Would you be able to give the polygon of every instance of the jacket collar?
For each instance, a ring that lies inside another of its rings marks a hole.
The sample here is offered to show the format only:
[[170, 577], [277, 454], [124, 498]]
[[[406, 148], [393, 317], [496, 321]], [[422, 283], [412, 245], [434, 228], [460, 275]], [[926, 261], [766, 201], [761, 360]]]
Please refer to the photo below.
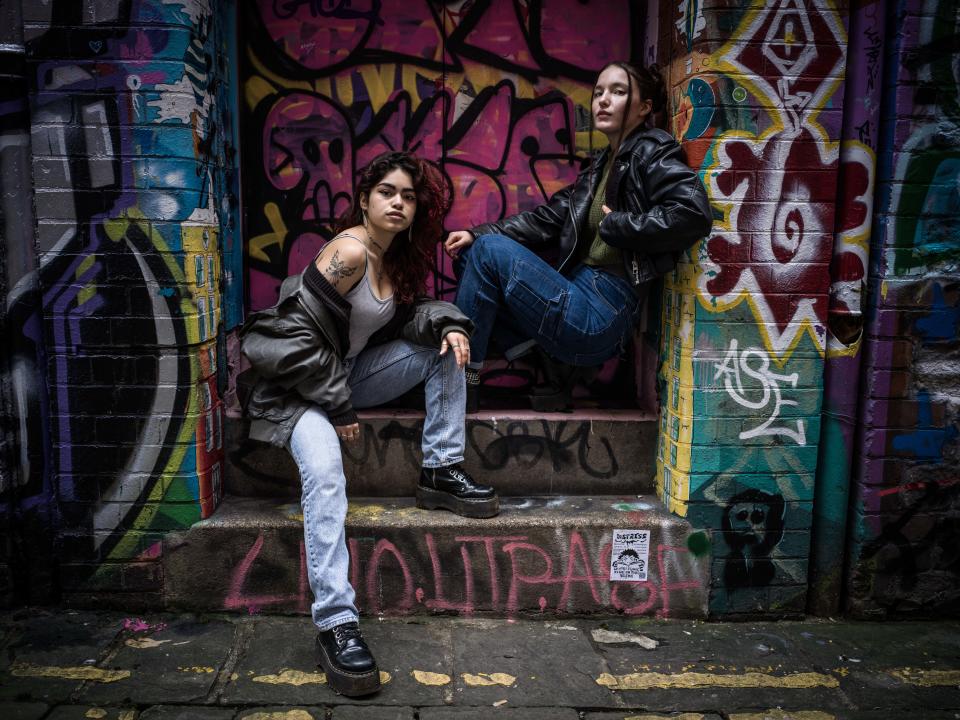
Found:
[[[327, 332], [334, 331], [345, 354], [349, 346], [349, 322], [351, 306], [323, 276], [320, 272], [312, 273], [308, 281], [307, 276], [311, 266], [315, 267], [312, 262], [301, 273], [289, 277], [282, 283], [279, 304], [292, 297], [299, 296], [307, 310], [318, 323], [325, 324], [324, 328]], [[332, 321], [333, 327], [329, 327]]]

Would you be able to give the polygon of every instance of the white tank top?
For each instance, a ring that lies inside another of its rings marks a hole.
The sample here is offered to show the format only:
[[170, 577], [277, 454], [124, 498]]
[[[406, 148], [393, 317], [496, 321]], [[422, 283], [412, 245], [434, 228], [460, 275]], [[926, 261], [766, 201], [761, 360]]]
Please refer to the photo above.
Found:
[[395, 312], [394, 293], [382, 300], [375, 295], [370, 276], [370, 264], [368, 260], [365, 272], [359, 283], [343, 297], [351, 306], [349, 333], [349, 350], [345, 358], [354, 358], [363, 350], [371, 336], [391, 320]]

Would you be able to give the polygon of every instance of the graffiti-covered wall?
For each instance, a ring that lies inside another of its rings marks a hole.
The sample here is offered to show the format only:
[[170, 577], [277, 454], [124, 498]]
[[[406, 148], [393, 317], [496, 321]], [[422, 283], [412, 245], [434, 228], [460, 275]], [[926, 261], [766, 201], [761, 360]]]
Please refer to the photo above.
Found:
[[[45, 402], [27, 407], [21, 422], [31, 430], [20, 435], [22, 453], [44, 455], [57, 518], [60, 584], [66, 598], [93, 592], [100, 603], [114, 592], [135, 592], [143, 599], [160, 590], [158, 543], [167, 530], [186, 526], [211, 512], [218, 501], [222, 458], [221, 351], [224, 329], [236, 324], [241, 312], [236, 182], [232, 164], [236, 146], [231, 111], [236, 87], [230, 83], [233, 4], [206, 0], [53, 1], [22, 4], [32, 155], [32, 195], [37, 218], [28, 238], [7, 239], [8, 249], [34, 257], [38, 292], [24, 313], [10, 316], [10, 332], [43, 349]], [[10, 286], [7, 302], [22, 302], [17, 287]]]
[[43, 376], [44, 359], [39, 316], [39, 290], [33, 234], [34, 227], [31, 182], [30, 125], [28, 104], [25, 53], [19, 2], [0, 5], [0, 205], [0, 605], [50, 600], [55, 594], [56, 578], [53, 545], [57, 532], [56, 514], [44, 431], [46, 386]]
[[[757, 611], [796, 612], [804, 610], [824, 367], [828, 336], [828, 305], [840, 162], [841, 112], [847, 47], [846, 16], [827, 0], [724, 3], [684, 0], [677, 5], [671, 41], [659, 54], [669, 62], [674, 131], [682, 139], [691, 165], [701, 168], [716, 216], [712, 235], [693, 250], [668, 281], [663, 310], [661, 439], [658, 472], [659, 489], [671, 509], [714, 531], [712, 612], [726, 614]], [[854, 197], [867, 191], [868, 173], [855, 159], [845, 191]], [[837, 262], [854, 267], [855, 263], [842, 256]]]
[[[386, 149], [407, 149], [441, 164], [455, 198], [446, 228], [463, 229], [538, 205], [572, 180], [591, 146], [588, 111], [595, 72], [610, 60], [638, 56], [643, 4], [619, 0], [603, 3], [604, 23], [595, 22], [596, 4], [557, 0], [542, 2], [399, 0], [360, 0], [348, 4], [278, 3], [262, 0], [247, 4], [243, 101], [245, 124], [244, 182], [248, 228], [249, 300], [252, 310], [273, 304], [282, 278], [303, 268], [330, 235], [329, 222], [349, 207], [355, 170]], [[455, 282], [448, 260], [440, 253], [433, 287], [438, 296], [451, 297]]]
[[860, 616], [897, 612], [943, 613], [960, 609], [960, 313], [960, 58], [960, 6], [951, 0], [905, 1], [890, 4], [884, 62], [884, 109], [878, 158], [878, 190], [872, 244], [858, 453], [855, 464], [848, 593], [850, 608]]

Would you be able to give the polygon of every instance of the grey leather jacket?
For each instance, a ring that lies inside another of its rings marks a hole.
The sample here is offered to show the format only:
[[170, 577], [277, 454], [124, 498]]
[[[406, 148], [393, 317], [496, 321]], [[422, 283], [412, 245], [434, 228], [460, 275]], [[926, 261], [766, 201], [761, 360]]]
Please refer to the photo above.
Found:
[[[346, 425], [357, 422], [343, 361], [349, 349], [349, 326], [350, 306], [321, 275], [316, 283], [304, 282], [305, 271], [284, 280], [278, 302], [272, 307], [253, 313], [241, 328], [241, 349], [252, 366], [238, 377], [238, 396], [251, 420], [250, 438], [285, 447], [298, 420], [312, 404], [322, 408], [333, 425]], [[468, 335], [473, 331], [473, 323], [453, 305], [447, 302], [423, 298], [412, 304], [398, 304], [393, 319], [370, 338], [367, 347], [402, 338], [416, 344], [439, 348], [440, 341], [448, 332], [456, 330]]]

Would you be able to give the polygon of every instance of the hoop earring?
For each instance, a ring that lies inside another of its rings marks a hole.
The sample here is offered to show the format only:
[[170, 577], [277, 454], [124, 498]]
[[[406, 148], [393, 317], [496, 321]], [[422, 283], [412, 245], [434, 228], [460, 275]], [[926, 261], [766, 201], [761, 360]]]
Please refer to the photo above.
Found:
[[367, 229], [368, 227], [368, 220], [367, 215], [365, 210], [361, 210], [362, 216], [362, 223], [364, 228]]

